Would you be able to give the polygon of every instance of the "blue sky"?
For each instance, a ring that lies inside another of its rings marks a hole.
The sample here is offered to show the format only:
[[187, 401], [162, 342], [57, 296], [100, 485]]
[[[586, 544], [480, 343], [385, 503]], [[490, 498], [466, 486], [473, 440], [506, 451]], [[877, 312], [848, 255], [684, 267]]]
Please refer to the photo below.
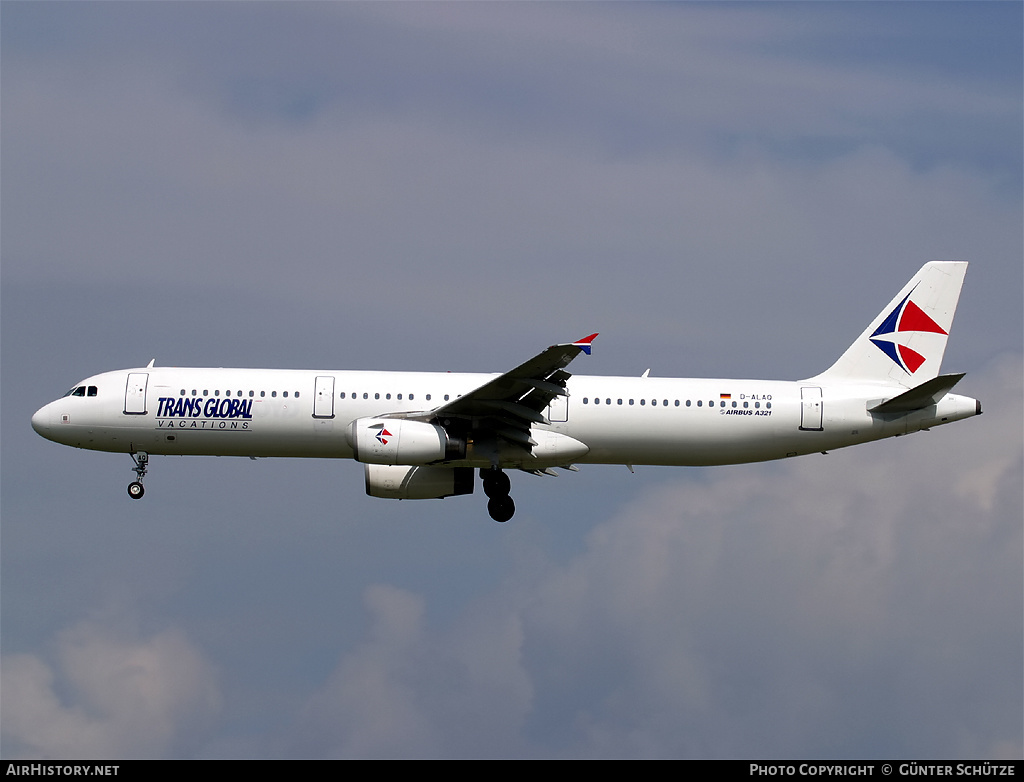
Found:
[[[2, 3], [1, 337], [3, 757], [1021, 757], [1022, 625], [1022, 5], [1015, 3], [486, 3]], [[366, 498], [359, 465], [299, 460], [154, 459], [143, 503], [127, 499], [128, 457], [72, 451], [39, 439], [28, 427], [30, 413], [87, 375], [157, 360], [157, 364], [503, 371], [552, 343], [600, 330], [593, 354], [572, 365], [577, 373], [800, 378], [824, 370], [925, 260], [971, 260], [944, 367], [968, 373], [962, 392], [983, 399], [985, 416], [925, 434], [793, 462], [700, 470], [589, 468], [555, 479], [513, 478], [519, 513], [510, 525], [489, 522], [479, 497], [400, 503]]]

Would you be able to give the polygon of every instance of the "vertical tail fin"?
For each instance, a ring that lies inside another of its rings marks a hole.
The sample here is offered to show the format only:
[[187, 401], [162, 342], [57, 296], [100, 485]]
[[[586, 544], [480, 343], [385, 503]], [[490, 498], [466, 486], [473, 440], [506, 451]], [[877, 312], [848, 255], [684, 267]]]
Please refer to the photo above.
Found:
[[967, 267], [967, 261], [935, 261], [925, 264], [913, 278], [877, 316], [859, 337], [828, 370], [814, 380], [856, 380], [881, 383], [909, 388], [934, 378], [938, 375]]

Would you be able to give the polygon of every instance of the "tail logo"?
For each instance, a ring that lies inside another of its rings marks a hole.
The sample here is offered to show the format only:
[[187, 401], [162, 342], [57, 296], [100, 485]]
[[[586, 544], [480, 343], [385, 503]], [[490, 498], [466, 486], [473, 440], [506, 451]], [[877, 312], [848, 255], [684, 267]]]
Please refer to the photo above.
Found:
[[870, 337], [871, 341], [905, 371], [909, 374], [914, 374], [925, 361], [925, 356], [900, 343], [897, 335], [909, 332], [927, 332], [945, 335], [949, 333], [943, 329], [919, 307], [911, 301], [909, 294], [885, 319]]

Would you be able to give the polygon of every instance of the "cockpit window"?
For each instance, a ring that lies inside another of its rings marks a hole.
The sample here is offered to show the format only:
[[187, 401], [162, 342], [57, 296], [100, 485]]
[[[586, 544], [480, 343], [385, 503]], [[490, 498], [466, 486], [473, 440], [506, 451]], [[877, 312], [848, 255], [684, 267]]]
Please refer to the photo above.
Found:
[[89, 396], [90, 397], [94, 397], [98, 395], [98, 386], [82, 386], [74, 387], [64, 394], [64, 397], [72, 396], [81, 397]]
[[86, 386], [79, 386], [72, 390], [70, 396], [85, 396], [86, 392]]
[[87, 392], [87, 396], [93, 397], [97, 396], [98, 392], [98, 388], [95, 386], [88, 386]]

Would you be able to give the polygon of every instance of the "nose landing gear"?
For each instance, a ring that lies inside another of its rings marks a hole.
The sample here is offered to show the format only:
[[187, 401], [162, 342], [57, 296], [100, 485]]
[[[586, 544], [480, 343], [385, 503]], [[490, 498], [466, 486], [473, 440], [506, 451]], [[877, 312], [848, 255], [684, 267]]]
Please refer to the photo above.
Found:
[[510, 480], [506, 474], [498, 468], [480, 470], [485, 495], [489, 498], [488, 505], [488, 512], [493, 520], [503, 523], [511, 519], [515, 512], [515, 503], [509, 495], [510, 485]]
[[127, 488], [128, 495], [133, 499], [141, 499], [144, 494], [144, 487], [142, 481], [147, 473], [148, 463], [148, 453], [140, 451], [140, 452], [130, 454], [135, 464], [133, 470], [139, 479], [129, 484]]

